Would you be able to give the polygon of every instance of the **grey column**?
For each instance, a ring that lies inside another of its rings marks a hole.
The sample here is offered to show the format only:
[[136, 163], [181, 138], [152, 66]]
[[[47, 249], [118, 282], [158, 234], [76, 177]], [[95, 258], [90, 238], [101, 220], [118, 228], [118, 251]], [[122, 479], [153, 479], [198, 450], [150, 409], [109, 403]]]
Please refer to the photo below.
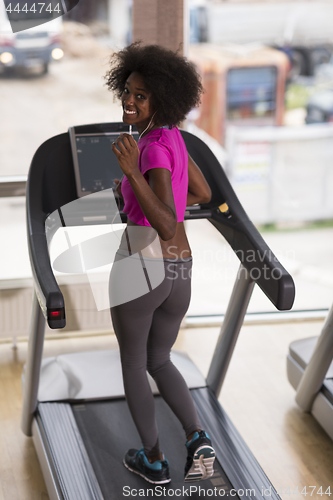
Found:
[[255, 283], [251, 278], [249, 273], [241, 263], [239, 268], [233, 290], [231, 296], [214, 353], [209, 370], [206, 382], [218, 398], [222, 387], [229, 365], [244, 318]]
[[305, 412], [310, 412], [315, 398], [322, 385], [329, 367], [333, 358], [333, 306], [332, 306], [324, 324], [320, 337], [319, 337], [312, 356], [305, 370], [298, 386], [295, 399], [298, 404]]

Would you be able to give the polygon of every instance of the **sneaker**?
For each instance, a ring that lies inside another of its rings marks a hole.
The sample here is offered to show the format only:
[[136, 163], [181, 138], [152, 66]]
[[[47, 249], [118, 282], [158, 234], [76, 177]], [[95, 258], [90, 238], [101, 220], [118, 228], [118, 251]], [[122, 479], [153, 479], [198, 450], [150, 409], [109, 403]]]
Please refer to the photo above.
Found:
[[212, 476], [214, 472], [214, 468], [213, 467], [216, 454], [212, 446], [211, 440], [206, 432], [202, 430], [198, 432], [195, 432], [190, 442], [186, 442], [186, 445], [188, 453], [187, 462], [185, 466], [185, 476], [184, 481], [186, 482], [202, 480], [206, 479]]
[[143, 446], [140, 450], [130, 449], [126, 454], [123, 461], [124, 464], [127, 469], [139, 475], [149, 482], [155, 484], [163, 484], [167, 483], [171, 481], [169, 473], [169, 465], [168, 460], [158, 460], [153, 463], [149, 462], [144, 452]]

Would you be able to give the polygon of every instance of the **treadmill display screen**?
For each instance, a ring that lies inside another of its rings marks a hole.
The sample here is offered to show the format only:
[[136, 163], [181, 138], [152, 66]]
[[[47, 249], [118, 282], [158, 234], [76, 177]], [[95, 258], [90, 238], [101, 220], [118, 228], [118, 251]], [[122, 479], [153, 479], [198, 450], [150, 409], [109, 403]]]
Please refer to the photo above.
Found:
[[[111, 148], [112, 143], [118, 138], [119, 133], [109, 133], [105, 134], [85, 134], [75, 136], [75, 144], [76, 168], [77, 184], [80, 188], [79, 196], [83, 196], [89, 194], [114, 187], [114, 179], [121, 179], [123, 174], [119, 165], [116, 157]], [[137, 139], [136, 134], [133, 134], [134, 138]]]

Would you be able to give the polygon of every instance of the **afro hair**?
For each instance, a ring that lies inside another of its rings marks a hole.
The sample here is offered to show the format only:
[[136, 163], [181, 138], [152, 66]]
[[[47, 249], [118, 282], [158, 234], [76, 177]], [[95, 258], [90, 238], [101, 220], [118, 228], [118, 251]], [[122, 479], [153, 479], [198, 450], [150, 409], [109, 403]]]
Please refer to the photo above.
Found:
[[200, 97], [203, 90], [199, 76], [193, 64], [178, 54], [157, 45], [140, 46], [140, 42], [136, 42], [120, 51], [113, 54], [110, 59], [111, 67], [105, 76], [107, 87], [120, 99], [124, 89], [126, 80], [132, 72], [138, 72], [143, 78], [147, 89], [150, 93], [158, 124], [176, 125], [185, 119], [189, 111], [200, 104]]

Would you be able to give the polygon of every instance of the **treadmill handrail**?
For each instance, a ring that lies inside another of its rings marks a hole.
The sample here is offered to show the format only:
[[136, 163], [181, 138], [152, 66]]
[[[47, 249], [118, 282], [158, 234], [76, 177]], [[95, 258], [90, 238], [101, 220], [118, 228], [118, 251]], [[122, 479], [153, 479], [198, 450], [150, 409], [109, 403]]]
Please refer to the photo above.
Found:
[[[48, 318], [48, 310], [65, 310], [65, 305], [63, 295], [55, 278], [51, 265], [48, 250], [45, 229], [45, 220], [47, 215], [43, 209], [43, 195], [44, 165], [50, 153], [49, 146], [54, 145], [54, 141], [65, 134], [48, 140], [41, 145], [36, 152], [32, 160], [27, 180], [26, 199], [27, 230], [29, 254], [33, 277], [33, 281], [37, 298], [44, 316], [48, 321], [50, 328], [63, 328], [66, 323], [65, 318], [59, 319]], [[33, 168], [34, 165], [40, 168]]]
[[[181, 131], [189, 153], [199, 166], [212, 190], [212, 200], [201, 207], [212, 210], [212, 217], [208, 219], [226, 239], [245, 268], [250, 272], [250, 276], [260, 287], [278, 310], [287, 310], [292, 307], [295, 295], [295, 286], [292, 278], [279, 261], [249, 218], [230, 183], [222, 167], [210, 149], [201, 139], [186, 131]], [[226, 202], [228, 209], [226, 213], [221, 211], [219, 207]]]

